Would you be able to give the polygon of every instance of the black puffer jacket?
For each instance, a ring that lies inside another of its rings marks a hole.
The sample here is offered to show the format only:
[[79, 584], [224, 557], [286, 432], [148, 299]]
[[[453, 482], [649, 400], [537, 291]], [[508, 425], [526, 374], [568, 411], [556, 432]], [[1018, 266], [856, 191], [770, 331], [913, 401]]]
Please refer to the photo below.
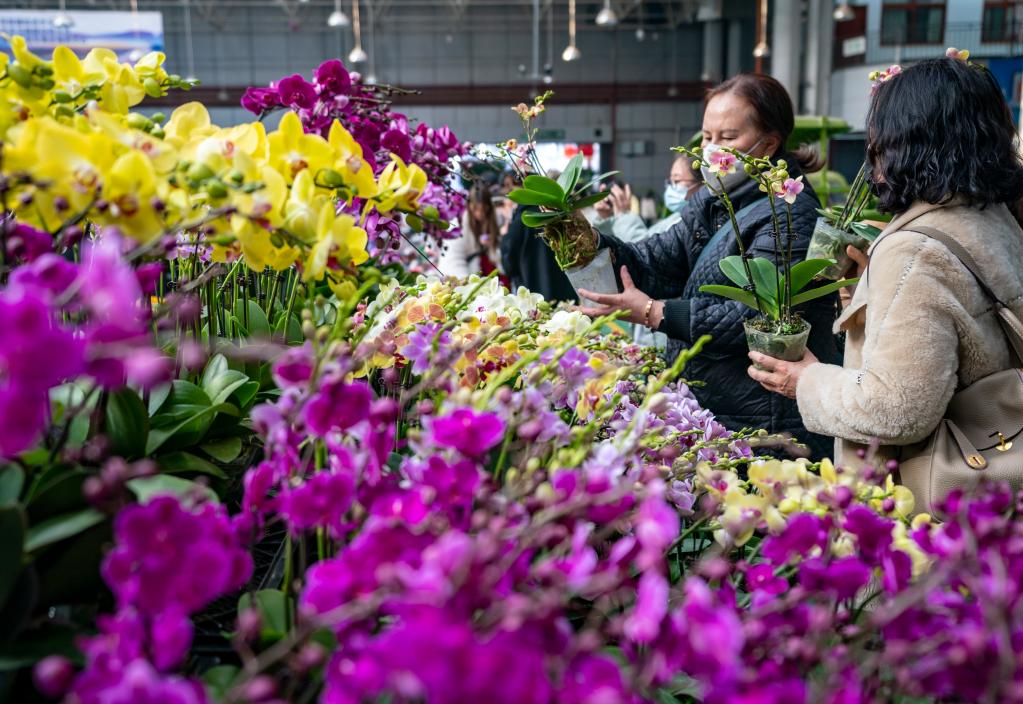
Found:
[[[727, 221], [727, 211], [715, 196], [703, 187], [686, 208], [681, 221], [671, 229], [632, 245], [605, 235], [600, 240], [613, 251], [617, 265], [626, 265], [638, 288], [655, 299], [666, 299], [664, 319], [659, 329], [669, 337], [667, 356], [673, 361], [681, 349], [706, 334], [713, 338], [685, 370], [686, 378], [705, 382], [705, 386], [692, 388], [701, 404], [716, 414], [718, 420], [734, 431], [745, 427], [764, 428], [773, 433], [788, 432], [809, 446], [815, 458], [832, 454], [833, 440], [806, 432], [795, 401], [768, 391], [748, 376], [749, 358], [742, 322], [757, 313], [736, 301], [698, 292], [701, 286], [709, 284], [732, 285], [719, 268], [720, 259], [740, 253], [734, 236], [729, 234], [693, 268], [706, 244]], [[740, 218], [743, 244], [753, 256], [775, 259], [770, 203], [751, 179], [729, 194], [736, 212], [753, 202], [761, 201]], [[837, 294], [808, 303], [799, 312], [812, 326], [808, 347], [824, 363], [841, 364], [841, 355], [831, 327], [836, 316]], [[804, 259], [817, 216], [818, 199], [808, 184], [793, 205], [793, 262]], [[795, 159], [787, 155], [793, 177], [798, 176]], [[784, 234], [784, 203], [777, 201]]]

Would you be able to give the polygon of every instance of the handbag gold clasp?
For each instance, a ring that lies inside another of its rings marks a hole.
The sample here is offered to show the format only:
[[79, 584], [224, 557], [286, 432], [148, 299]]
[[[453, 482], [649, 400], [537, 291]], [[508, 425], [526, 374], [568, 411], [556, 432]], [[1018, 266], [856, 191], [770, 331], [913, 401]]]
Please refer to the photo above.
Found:
[[1013, 442], [1007, 440], [1003, 433], [997, 432], [999, 443], [996, 449], [1001, 452], [1005, 452], [1009, 450], [1013, 447]]
[[977, 470], [984, 469], [987, 464], [982, 455], [978, 454], [972, 454], [966, 457], [967, 464], [972, 468]]

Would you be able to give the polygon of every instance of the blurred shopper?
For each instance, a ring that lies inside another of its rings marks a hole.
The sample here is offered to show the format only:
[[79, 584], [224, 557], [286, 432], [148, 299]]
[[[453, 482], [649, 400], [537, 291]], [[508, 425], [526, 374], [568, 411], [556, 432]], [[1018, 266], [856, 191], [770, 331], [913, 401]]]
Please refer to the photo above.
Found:
[[464, 278], [472, 274], [488, 275], [498, 267], [500, 260], [499, 244], [500, 232], [496, 211], [489, 190], [485, 185], [477, 183], [470, 189], [467, 199], [467, 208], [462, 220], [460, 237], [446, 242], [438, 266], [445, 276]]
[[603, 234], [612, 235], [625, 242], [637, 242], [651, 235], [667, 231], [682, 220], [682, 212], [688, 201], [702, 185], [702, 179], [699, 173], [693, 170], [690, 158], [681, 155], [673, 161], [664, 189], [664, 205], [668, 213], [666, 217], [648, 227], [640, 216], [631, 211], [631, 191], [627, 185], [623, 188], [613, 185], [611, 195], [596, 205], [598, 218], [593, 224]]

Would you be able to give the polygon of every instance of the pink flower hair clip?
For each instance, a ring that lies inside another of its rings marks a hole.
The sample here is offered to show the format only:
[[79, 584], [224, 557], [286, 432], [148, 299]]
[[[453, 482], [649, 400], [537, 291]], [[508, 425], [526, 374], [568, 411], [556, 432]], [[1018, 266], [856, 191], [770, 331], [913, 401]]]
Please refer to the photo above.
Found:
[[868, 78], [872, 82], [871, 95], [875, 93], [881, 84], [900, 74], [902, 70], [900, 65], [893, 65], [882, 71], [874, 71], [869, 74]]

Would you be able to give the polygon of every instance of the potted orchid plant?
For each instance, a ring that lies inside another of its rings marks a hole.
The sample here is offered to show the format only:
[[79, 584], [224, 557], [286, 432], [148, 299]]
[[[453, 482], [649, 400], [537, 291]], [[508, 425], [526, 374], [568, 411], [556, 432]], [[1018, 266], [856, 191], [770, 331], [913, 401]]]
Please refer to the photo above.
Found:
[[538, 158], [535, 146], [536, 129], [531, 122], [546, 110], [545, 102], [554, 92], [548, 91], [534, 99], [532, 107], [522, 103], [512, 108], [519, 116], [524, 127], [525, 142], [521, 145], [514, 139], [497, 146], [524, 184], [509, 193], [508, 198], [519, 205], [539, 206], [540, 212], [523, 213], [522, 221], [528, 227], [541, 228], [541, 237], [554, 254], [557, 264], [565, 273], [576, 290], [584, 289], [601, 293], [618, 293], [618, 286], [609, 250], [599, 250], [591, 226], [580, 211], [608, 197], [607, 191], [593, 193], [594, 187], [619, 172], [608, 172], [587, 180], [583, 180], [583, 155], [578, 154], [572, 158], [565, 169], [556, 179], [541, 175], [546, 173]]
[[847, 252], [847, 247], [851, 246], [864, 251], [880, 232], [878, 228], [866, 223], [859, 221], [870, 199], [870, 190], [866, 171], [867, 167], [865, 163], [858, 172], [850, 188], [846, 202], [840, 206], [834, 206], [817, 210], [820, 215], [816, 223], [807, 254], [807, 259], [832, 259], [836, 262], [821, 272], [820, 277], [831, 280], [839, 280], [851, 269], [852, 261]]
[[[675, 149], [692, 157], [696, 168], [706, 166], [714, 181], [705, 178], [705, 184], [726, 208], [738, 246], [740, 255], [723, 258], [719, 264], [722, 271], [735, 285], [702, 285], [699, 291], [735, 300], [757, 311], [759, 315], [744, 323], [749, 349], [786, 361], [798, 361], [804, 356], [811, 326], [795, 312], [799, 306], [856, 283], [857, 279], [844, 279], [815, 287], [809, 287], [825, 270], [837, 263], [831, 258], [809, 258], [793, 263], [793, 229], [792, 206], [804, 187], [802, 177], [791, 178], [785, 161], [754, 157], [726, 147], [706, 154], [701, 148], [692, 149], [680, 147]], [[723, 185], [722, 178], [735, 172], [740, 166], [758, 183], [761, 191], [768, 194], [774, 233], [774, 260], [751, 256], [744, 245], [733, 205]]]

